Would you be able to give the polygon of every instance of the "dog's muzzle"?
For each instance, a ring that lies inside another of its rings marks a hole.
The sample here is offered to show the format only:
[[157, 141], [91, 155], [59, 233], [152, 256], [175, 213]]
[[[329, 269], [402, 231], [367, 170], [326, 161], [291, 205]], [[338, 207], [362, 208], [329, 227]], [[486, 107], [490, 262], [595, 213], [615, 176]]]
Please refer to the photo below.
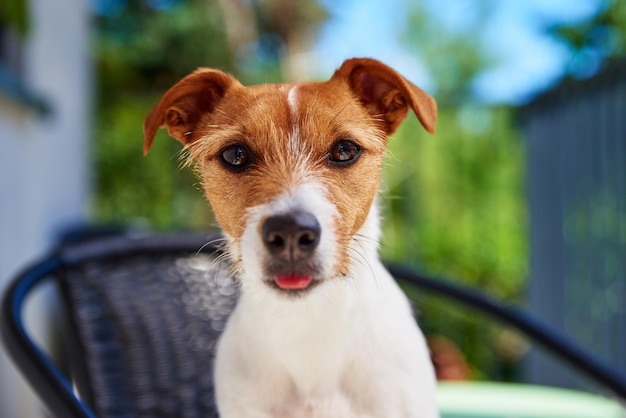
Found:
[[263, 223], [261, 229], [262, 240], [269, 256], [266, 263], [266, 273], [272, 278], [266, 282], [276, 288], [283, 290], [303, 290], [309, 288], [312, 283], [319, 283], [313, 278], [319, 273], [315, 260], [315, 251], [320, 243], [321, 227], [316, 217], [307, 212], [298, 211], [285, 214], [270, 216]]
[[295, 212], [287, 214], [271, 216], [266, 219], [262, 227], [262, 237], [264, 245], [273, 257], [283, 263], [291, 264], [300, 262], [311, 257], [320, 242], [321, 228], [319, 223], [316, 218], [312, 214], [305, 212]]

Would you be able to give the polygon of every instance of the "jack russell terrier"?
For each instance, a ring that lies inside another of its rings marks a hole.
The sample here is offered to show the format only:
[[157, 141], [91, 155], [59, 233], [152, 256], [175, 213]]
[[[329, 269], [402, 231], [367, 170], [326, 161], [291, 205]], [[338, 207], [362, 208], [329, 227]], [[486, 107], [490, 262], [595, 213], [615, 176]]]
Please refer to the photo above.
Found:
[[378, 258], [379, 218], [376, 199], [387, 140], [412, 108], [426, 131], [434, 133], [437, 111], [434, 99], [391, 68], [373, 59], [349, 59], [325, 82], [245, 86], [231, 76], [215, 69], [198, 69], [168, 90], [144, 121], [144, 153], [148, 152], [160, 126], [184, 145], [202, 182], [204, 192], [224, 233], [228, 253], [242, 291], [218, 345], [215, 368], [216, 399], [221, 418], [278, 417], [295, 418], [306, 417], [331, 418], [368, 417], [391, 418], [437, 418], [435, 375], [423, 336], [416, 323], [409, 302]]

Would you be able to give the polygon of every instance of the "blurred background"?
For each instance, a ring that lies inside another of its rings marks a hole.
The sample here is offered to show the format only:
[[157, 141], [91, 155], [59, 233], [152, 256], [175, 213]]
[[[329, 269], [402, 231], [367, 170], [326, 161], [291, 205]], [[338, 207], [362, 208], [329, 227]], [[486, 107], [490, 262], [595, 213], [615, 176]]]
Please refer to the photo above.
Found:
[[[235, 74], [245, 84], [328, 78], [346, 57], [367, 56], [380, 59], [432, 94], [440, 106], [436, 136], [426, 134], [412, 115], [390, 142], [381, 195], [384, 217], [382, 255], [427, 273], [479, 289], [529, 311], [562, 330], [604, 360], [626, 372], [626, 63], [626, 2], [615, 0], [504, 0], [302, 0], [3, 0], [0, 6], [0, 290], [20, 268], [52, 247], [66, 231], [87, 225], [120, 226], [151, 230], [206, 229], [216, 226], [190, 169], [179, 170], [179, 144], [161, 131], [148, 157], [142, 157], [142, 125], [145, 115], [170, 85], [199, 66], [217, 67]], [[587, 387], [513, 331], [437, 298], [424, 298], [418, 309], [421, 323], [434, 345], [459, 353], [463, 379], [522, 381], [572, 387]], [[39, 409], [4, 353], [0, 351], [0, 417], [34, 417]], [[34, 308], [32, 323], [45, 336], [45, 321]]]

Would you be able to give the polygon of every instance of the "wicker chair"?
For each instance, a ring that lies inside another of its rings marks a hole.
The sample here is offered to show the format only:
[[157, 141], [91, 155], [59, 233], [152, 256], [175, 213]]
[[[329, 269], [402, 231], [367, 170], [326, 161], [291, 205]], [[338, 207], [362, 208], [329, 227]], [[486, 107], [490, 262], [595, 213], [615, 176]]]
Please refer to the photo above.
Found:
[[[10, 355], [54, 416], [116, 418], [157, 417], [198, 418], [217, 417], [214, 399], [212, 372], [216, 341], [236, 303], [237, 289], [216, 243], [220, 237], [194, 233], [186, 234], [105, 237], [63, 246], [19, 275], [8, 289], [3, 301], [0, 325], [4, 343]], [[492, 315], [525, 333], [622, 397], [626, 399], [626, 380], [611, 369], [598, 363], [567, 340], [521, 312], [504, 307], [495, 301], [478, 293], [438, 280], [421, 277], [408, 270], [388, 265], [393, 275], [408, 285], [449, 297]], [[69, 370], [64, 373], [34, 342], [25, 328], [22, 315], [24, 301], [33, 288], [47, 280], [57, 280], [66, 309], [69, 333], [63, 350], [70, 354]]]

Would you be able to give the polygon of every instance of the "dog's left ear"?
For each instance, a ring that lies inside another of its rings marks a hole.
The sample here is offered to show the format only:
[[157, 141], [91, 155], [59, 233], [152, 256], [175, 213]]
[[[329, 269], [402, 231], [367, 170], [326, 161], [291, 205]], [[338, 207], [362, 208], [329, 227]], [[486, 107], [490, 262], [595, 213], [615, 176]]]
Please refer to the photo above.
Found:
[[201, 68], [182, 79], [167, 91], [156, 106], [150, 111], [144, 122], [144, 154], [148, 153], [157, 131], [161, 127], [166, 127], [170, 136], [176, 139], [184, 145], [194, 140], [195, 129], [204, 114], [213, 112], [228, 90], [239, 83], [235, 78], [218, 70]]
[[382, 130], [388, 135], [392, 134], [406, 117], [409, 107], [413, 110], [424, 128], [430, 133], [434, 133], [437, 116], [437, 108], [435, 100], [429, 95], [403, 77], [391, 68], [374, 59], [362, 58], [354, 58], [345, 61], [332, 77], [333, 79], [340, 78], [347, 81], [350, 88], [371, 115], [380, 121]]

